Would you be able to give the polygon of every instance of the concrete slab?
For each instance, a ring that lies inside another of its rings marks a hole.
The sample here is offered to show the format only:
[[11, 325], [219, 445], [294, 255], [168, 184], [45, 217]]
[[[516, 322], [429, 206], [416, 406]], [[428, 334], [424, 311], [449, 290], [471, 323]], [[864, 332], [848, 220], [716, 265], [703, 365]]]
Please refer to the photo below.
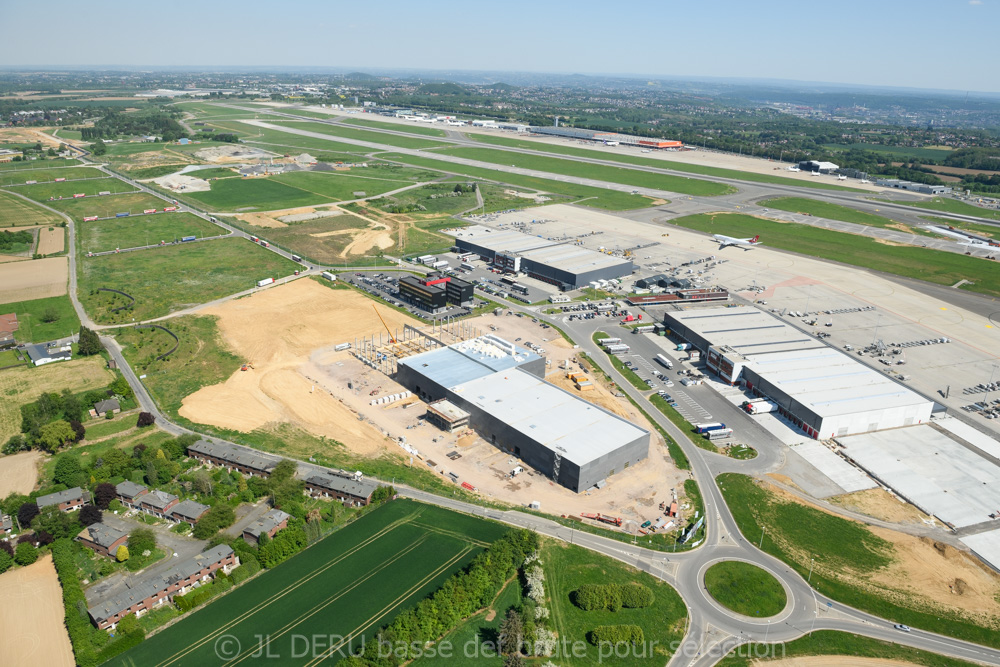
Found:
[[1000, 467], [973, 452], [947, 435], [926, 424], [901, 429], [837, 438], [837, 442], [845, 447], [845, 455], [921, 510], [957, 528], [973, 525], [989, 520], [989, 514], [998, 510], [996, 489], [1000, 487]]
[[796, 452], [796, 448], [790, 448], [786, 457], [784, 466], [779, 470], [780, 474], [788, 477], [796, 485], [811, 496], [821, 499], [846, 493], [844, 489], [837, 484], [810, 462]]
[[994, 569], [1000, 571], [1000, 527], [999, 529], [975, 535], [961, 538], [961, 542], [967, 546], [981, 559], [988, 564]]
[[874, 488], [879, 486], [873, 479], [860, 470], [850, 464], [827, 447], [816, 441], [807, 441], [792, 447], [792, 451], [801, 456], [848, 493]]
[[1000, 459], [1000, 442], [995, 438], [985, 434], [965, 423], [953, 418], [949, 418], [936, 421], [937, 425], [947, 430], [992, 457]]

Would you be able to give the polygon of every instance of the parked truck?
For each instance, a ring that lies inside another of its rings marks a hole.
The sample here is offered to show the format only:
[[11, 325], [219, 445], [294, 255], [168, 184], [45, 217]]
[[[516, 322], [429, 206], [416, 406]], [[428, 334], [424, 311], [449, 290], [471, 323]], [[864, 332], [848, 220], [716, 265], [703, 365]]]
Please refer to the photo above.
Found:
[[676, 346], [676, 350], [679, 351], [686, 351], [690, 349], [691, 345], [687, 343], [681, 343]]
[[775, 402], [765, 399], [759, 399], [757, 400], [749, 401], [745, 402], [742, 406], [747, 413], [752, 415], [768, 413], [777, 411], [779, 406]]
[[272, 284], [275, 282], [273, 278], [268, 278], [257, 281], [257, 287], [261, 287]]

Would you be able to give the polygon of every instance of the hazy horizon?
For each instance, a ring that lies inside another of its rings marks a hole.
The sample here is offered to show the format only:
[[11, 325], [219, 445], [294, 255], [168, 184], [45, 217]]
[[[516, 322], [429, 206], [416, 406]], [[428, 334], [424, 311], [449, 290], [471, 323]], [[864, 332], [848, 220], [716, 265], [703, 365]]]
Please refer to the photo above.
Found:
[[[0, 69], [87, 69], [198, 68], [247, 71], [303, 67], [354, 70], [450, 71], [698, 79], [753, 79], [844, 86], [868, 86], [942, 91], [1000, 93], [1000, 74], [988, 66], [962, 65], [956, 56], [966, 44], [992, 44], [994, 26], [1000, 25], [1000, 0], [887, 0], [877, 3], [848, 0], [832, 3], [779, 0], [751, 3], [722, 0], [695, 4], [640, 2], [613, 8], [589, 0], [573, 5], [572, 11], [517, 0], [470, 10], [468, 4], [447, 0], [430, 6], [393, 0], [373, 9], [360, 5], [333, 5], [313, 0], [275, 5], [256, 0], [203, 3], [179, 0], [165, 17], [161, 6], [97, 0], [84, 6], [59, 0], [45, 4], [14, 4], [5, 10], [9, 33], [0, 46]], [[23, 27], [44, 25], [57, 16], [73, 17], [73, 39], [45, 40]], [[145, 65], [84, 64], [83, 58], [92, 63], [141, 63]]]

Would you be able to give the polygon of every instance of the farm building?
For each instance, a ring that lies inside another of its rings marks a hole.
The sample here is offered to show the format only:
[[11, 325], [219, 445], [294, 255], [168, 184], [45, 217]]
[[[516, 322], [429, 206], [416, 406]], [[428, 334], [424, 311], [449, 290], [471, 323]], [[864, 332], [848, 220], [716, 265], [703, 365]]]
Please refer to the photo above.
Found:
[[62, 511], [67, 512], [79, 509], [89, 501], [89, 495], [79, 487], [74, 487], [65, 490], [41, 496], [36, 499], [37, 506], [41, 509], [55, 505]]
[[286, 527], [290, 515], [283, 511], [276, 509], [271, 509], [259, 519], [251, 523], [243, 530], [242, 537], [248, 544], [257, 545], [261, 535], [266, 534], [269, 538], [273, 538], [278, 531]]
[[701, 351], [709, 369], [730, 384], [739, 384], [754, 395], [767, 398], [779, 405], [779, 412], [812, 437], [823, 439], [917, 424], [929, 420], [933, 406], [932, 402], [884, 375], [763, 311], [749, 307], [722, 307], [665, 313], [664, 324], [674, 335]]
[[468, 413], [468, 423], [483, 437], [505, 451], [510, 452], [538, 471], [570, 489], [581, 492], [596, 485], [609, 476], [639, 462], [648, 455], [649, 433], [605, 410], [544, 381], [544, 359], [494, 336], [488, 335], [479, 338], [405, 358], [399, 361], [396, 380], [427, 400], [434, 401], [444, 398], [460, 411]]
[[456, 237], [456, 245], [461, 252], [474, 252], [483, 259], [509, 272], [520, 273], [567, 290], [587, 286], [590, 282], [613, 279], [632, 274], [634, 266], [631, 261], [582, 247], [570, 242], [554, 241], [509, 229], [493, 229], [478, 224], [466, 228], [445, 232]]
[[30, 345], [24, 348], [34, 366], [40, 366], [49, 363], [66, 360], [70, 360], [72, 356], [70, 345], [57, 346], [42, 343], [44, 344]]
[[114, 558], [119, 547], [126, 544], [129, 534], [103, 523], [95, 523], [85, 528], [76, 536], [76, 540], [103, 556]]
[[104, 586], [100, 584], [88, 590], [88, 613], [94, 625], [101, 629], [113, 629], [122, 618], [131, 614], [140, 616], [178, 595], [186, 594], [197, 583], [206, 581], [220, 569], [227, 574], [240, 563], [230, 546], [223, 544], [182, 560], [165, 571], [154, 573], [147, 572], [118, 585], [110, 582]]

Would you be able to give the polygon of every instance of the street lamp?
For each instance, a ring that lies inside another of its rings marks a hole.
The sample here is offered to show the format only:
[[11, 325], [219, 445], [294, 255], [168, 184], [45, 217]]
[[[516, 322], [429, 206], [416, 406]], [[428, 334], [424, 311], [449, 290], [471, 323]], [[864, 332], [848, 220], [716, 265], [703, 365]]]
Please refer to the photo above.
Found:
[[814, 564], [814, 560], [815, 559], [811, 558], [810, 565], [810, 569], [809, 574], [807, 579], [807, 583], [811, 582], [811, 576], [813, 569]]

